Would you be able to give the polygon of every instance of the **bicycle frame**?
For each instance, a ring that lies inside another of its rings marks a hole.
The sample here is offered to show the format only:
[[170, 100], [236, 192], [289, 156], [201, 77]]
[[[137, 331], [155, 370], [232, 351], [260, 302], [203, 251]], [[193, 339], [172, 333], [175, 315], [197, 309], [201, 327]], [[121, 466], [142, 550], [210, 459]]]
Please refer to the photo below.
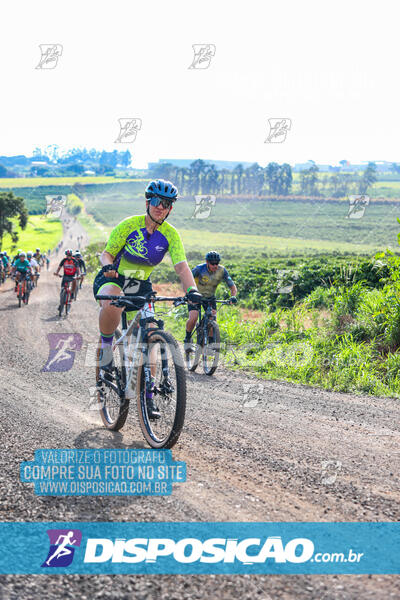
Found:
[[[207, 334], [209, 322], [212, 322], [216, 321], [216, 315], [213, 315], [212, 312], [211, 301], [229, 304], [229, 301], [217, 300], [213, 297], [201, 300], [198, 320], [196, 326], [196, 332], [198, 333], [201, 331], [203, 335], [203, 341]], [[204, 304], [208, 304], [206, 308], [204, 308]], [[201, 311], [203, 310], [203, 316]], [[202, 319], [204, 320], [202, 325]]]
[[[141, 354], [147, 355], [147, 346], [138, 349], [142, 343], [147, 341], [147, 333], [146, 324], [152, 322], [156, 322], [159, 328], [152, 328], [151, 332], [163, 329], [163, 322], [155, 319], [154, 303], [151, 300], [147, 305], [138, 311], [140, 318], [135, 318], [128, 326], [127, 322], [126, 311], [122, 312], [122, 335], [112, 343], [114, 348], [122, 342], [123, 346], [123, 354], [124, 360], [129, 357], [128, 365], [124, 365], [126, 369], [126, 385], [123, 391], [126, 397], [130, 397], [131, 383], [133, 375]], [[136, 340], [133, 348], [132, 340], [128, 339], [138, 324], [138, 329], [136, 333]]]
[[65, 303], [68, 304], [70, 300], [72, 292], [71, 287], [72, 289], [72, 281], [65, 281], [63, 285], [63, 289], [65, 290], [66, 294], [66, 296]]
[[[126, 310], [123, 311], [121, 316], [122, 326], [121, 325], [122, 334], [119, 338], [113, 341], [113, 351], [121, 342], [123, 346], [123, 357], [124, 361], [127, 359], [128, 364], [124, 364], [126, 371], [126, 381], [124, 390], [117, 390], [114, 385], [108, 382], [120, 396], [124, 396], [130, 400], [133, 396], [134, 392], [131, 384], [133, 375], [138, 365], [141, 354], [147, 359], [148, 353], [148, 345], [147, 343], [149, 334], [165, 329], [162, 319], [155, 319], [154, 302], [159, 301], [171, 300], [183, 302], [182, 298], [155, 297], [150, 299], [146, 298], [146, 304], [139, 310], [135, 318], [128, 325], [127, 321]], [[144, 369], [147, 383], [149, 378], [150, 368], [145, 359], [144, 364]], [[106, 296], [98, 295], [97, 299], [110, 299], [115, 298], [121, 300], [125, 296]], [[137, 333], [135, 331], [136, 338], [134, 346], [130, 337], [137, 325], [138, 327]], [[150, 328], [145, 327], [150, 323], [155, 323], [158, 327]], [[132, 311], [132, 307], [127, 307], [128, 311]]]

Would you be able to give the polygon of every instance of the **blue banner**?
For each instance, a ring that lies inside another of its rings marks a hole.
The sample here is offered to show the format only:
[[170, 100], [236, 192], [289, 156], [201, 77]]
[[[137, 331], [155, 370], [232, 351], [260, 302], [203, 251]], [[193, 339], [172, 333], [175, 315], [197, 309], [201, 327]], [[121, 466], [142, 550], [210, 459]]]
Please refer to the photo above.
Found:
[[400, 574], [400, 523], [220, 523], [191, 523], [135, 523], [83, 522], [59, 523], [0, 523], [0, 574], [57, 574], [62, 573], [113, 574], [301, 574]]

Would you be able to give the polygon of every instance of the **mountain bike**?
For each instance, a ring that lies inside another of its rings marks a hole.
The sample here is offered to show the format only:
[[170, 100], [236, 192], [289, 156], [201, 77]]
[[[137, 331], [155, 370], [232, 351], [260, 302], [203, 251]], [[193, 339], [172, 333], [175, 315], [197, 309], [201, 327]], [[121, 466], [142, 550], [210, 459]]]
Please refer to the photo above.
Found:
[[[64, 276], [64, 283], [60, 293], [60, 303], [58, 309], [59, 316], [61, 317], [64, 310], [66, 315], [69, 313], [71, 305], [71, 300], [72, 292], [71, 287], [72, 281], [77, 278], [73, 276]], [[61, 279], [63, 276], [59, 274], [58, 275]]]
[[[200, 357], [202, 357], [203, 369], [205, 374], [210, 376], [216, 371], [218, 364], [220, 349], [220, 333], [216, 318], [212, 313], [212, 303], [217, 302], [223, 305], [231, 304], [230, 300], [216, 300], [214, 296], [207, 298], [202, 298], [199, 313], [198, 321], [192, 337], [196, 334], [197, 343], [185, 349], [185, 359], [186, 365], [189, 371], [195, 371], [200, 361]], [[201, 317], [201, 307], [204, 311], [204, 315]]]
[[16, 285], [17, 289], [18, 307], [21, 307], [22, 303], [27, 304], [29, 299], [29, 293], [31, 292], [27, 292], [27, 274], [22, 275], [20, 271], [20, 276], [18, 281]]
[[[103, 424], [109, 430], [117, 431], [123, 427], [128, 415], [130, 399], [136, 399], [136, 403], [141, 431], [148, 444], [153, 448], [170, 448], [177, 442], [183, 426], [186, 406], [186, 376], [182, 356], [175, 338], [165, 330], [163, 320], [155, 318], [154, 302], [173, 302], [175, 307], [188, 301], [185, 297], [157, 297], [153, 294], [147, 297], [127, 295], [116, 296], [100, 295], [95, 296], [100, 300], [111, 300], [111, 304], [118, 307], [124, 307], [121, 317], [122, 327], [116, 330], [113, 345], [113, 364], [112, 375], [104, 372], [99, 364], [99, 347], [96, 356], [96, 392]], [[160, 418], [150, 420], [147, 409], [146, 394], [153, 390], [153, 399], [160, 413]], [[139, 310], [135, 319], [128, 324], [126, 312]], [[138, 309], [137, 301], [145, 301], [145, 307]], [[154, 385], [152, 389], [152, 376]]]

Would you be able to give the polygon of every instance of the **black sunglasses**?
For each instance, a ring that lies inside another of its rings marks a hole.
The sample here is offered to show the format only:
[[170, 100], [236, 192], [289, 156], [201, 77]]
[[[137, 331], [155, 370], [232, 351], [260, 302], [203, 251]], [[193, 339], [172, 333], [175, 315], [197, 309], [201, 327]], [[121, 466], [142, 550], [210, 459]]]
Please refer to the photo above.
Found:
[[160, 197], [161, 196], [155, 196], [150, 199], [150, 204], [155, 207], [159, 206], [161, 204], [164, 209], [166, 209], [172, 206], [173, 200], [168, 199]]
[[218, 265], [219, 264], [219, 260], [218, 262], [213, 262], [209, 261], [209, 264], [212, 265]]

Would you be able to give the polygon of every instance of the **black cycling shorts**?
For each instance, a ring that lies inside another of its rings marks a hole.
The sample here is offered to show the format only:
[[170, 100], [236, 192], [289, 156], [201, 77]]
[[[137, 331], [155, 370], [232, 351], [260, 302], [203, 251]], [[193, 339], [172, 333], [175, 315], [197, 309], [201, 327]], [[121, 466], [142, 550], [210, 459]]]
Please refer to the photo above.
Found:
[[[216, 309], [216, 301], [215, 297], [210, 299], [204, 299], [202, 300], [203, 308], [206, 308], [209, 304], [214, 309]], [[188, 310], [190, 314], [190, 311], [195, 310], [199, 311], [201, 306], [200, 303], [196, 304], [189, 304], [188, 302]]]
[[61, 283], [61, 287], [63, 287], [66, 282], [72, 282], [74, 280], [74, 276], [64, 275], [63, 275]]
[[[93, 293], [96, 298], [96, 294], [101, 294], [101, 288], [106, 285], [113, 284], [117, 286], [123, 291], [125, 295], [140, 296], [147, 296], [153, 292], [152, 284], [150, 278], [146, 280], [140, 280], [129, 278], [119, 274], [117, 278], [110, 278], [105, 276], [100, 269], [96, 277], [93, 286]], [[138, 310], [144, 306], [144, 301], [138, 301], [136, 304]]]

